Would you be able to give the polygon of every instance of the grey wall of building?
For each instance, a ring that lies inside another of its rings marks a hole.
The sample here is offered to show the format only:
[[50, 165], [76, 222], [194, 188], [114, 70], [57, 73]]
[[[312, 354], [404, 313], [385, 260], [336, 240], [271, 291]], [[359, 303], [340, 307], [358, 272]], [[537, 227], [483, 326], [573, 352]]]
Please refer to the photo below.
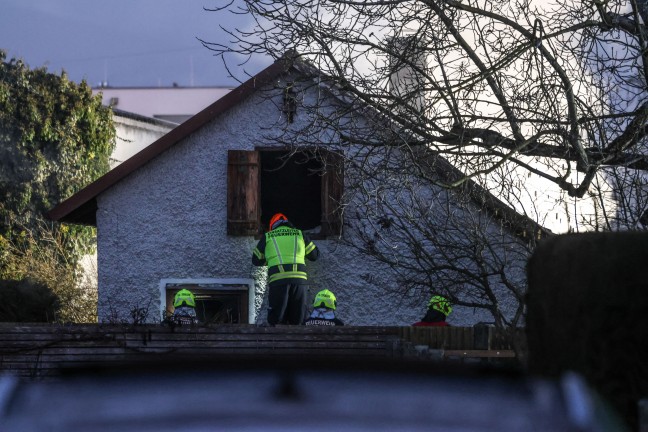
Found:
[[[99, 312], [99, 321], [129, 320], [130, 311], [135, 307], [149, 308], [149, 321], [158, 321], [161, 304], [159, 286], [162, 279], [254, 279], [256, 287], [257, 322], [265, 322], [266, 313], [264, 268], [253, 267], [250, 254], [257, 241], [252, 237], [227, 236], [227, 153], [229, 149], [254, 150], [257, 145], [269, 145], [265, 138], [273, 126], [281, 122], [280, 97], [275, 102], [265, 99], [258, 93], [236, 106], [157, 157], [100, 195], [97, 200]], [[310, 299], [320, 289], [328, 288], [334, 291], [338, 299], [338, 316], [350, 325], [407, 325], [419, 320], [424, 314], [428, 299], [417, 295], [407, 296], [391, 294], [395, 280], [388, 269], [367, 261], [335, 239], [315, 241], [322, 253], [318, 262], [308, 262]], [[478, 322], [493, 321], [485, 312], [456, 306], [448, 321], [454, 325], [472, 325]], [[297, 115], [294, 127], [304, 126], [307, 120]], [[352, 217], [352, 207], [345, 213]]]

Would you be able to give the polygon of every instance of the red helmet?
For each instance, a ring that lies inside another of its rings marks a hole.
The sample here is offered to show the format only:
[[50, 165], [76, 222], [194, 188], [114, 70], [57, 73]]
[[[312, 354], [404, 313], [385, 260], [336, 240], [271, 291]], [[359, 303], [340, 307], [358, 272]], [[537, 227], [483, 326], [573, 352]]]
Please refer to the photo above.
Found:
[[270, 220], [269, 226], [269, 230], [272, 230], [275, 223], [279, 221], [288, 221], [287, 217], [284, 214], [280, 213], [276, 213]]

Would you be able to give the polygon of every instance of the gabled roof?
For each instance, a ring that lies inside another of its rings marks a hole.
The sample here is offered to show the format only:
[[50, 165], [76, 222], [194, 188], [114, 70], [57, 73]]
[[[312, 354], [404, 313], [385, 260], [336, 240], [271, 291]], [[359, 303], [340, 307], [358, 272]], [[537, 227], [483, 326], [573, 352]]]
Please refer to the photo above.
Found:
[[45, 215], [50, 219], [55, 221], [96, 226], [97, 196], [111, 187], [185, 138], [222, 114], [243, 101], [257, 89], [278, 77], [288, 69], [289, 63], [285, 58], [281, 58], [259, 73], [206, 108], [172, 130], [139, 152], [52, 209]]
[[[243, 101], [259, 88], [279, 77], [291, 68], [306, 76], [326, 78], [317, 68], [307, 62], [298, 60], [295, 52], [290, 52], [259, 73], [159, 139], [52, 209], [46, 216], [55, 221], [92, 225], [96, 225], [97, 196], [168, 149], [222, 114]], [[515, 235], [524, 239], [544, 237], [553, 233], [526, 216], [520, 214], [471, 179], [464, 183], [464, 190], [475, 203], [490, 213]], [[431, 165], [437, 174], [447, 181], [452, 182], [463, 177], [463, 173], [444, 158], [435, 154], [427, 154], [435, 159]], [[354, 103], [345, 94], [343, 90], [327, 85], [327, 79], [317, 80], [318, 84], [326, 88], [343, 103]]]

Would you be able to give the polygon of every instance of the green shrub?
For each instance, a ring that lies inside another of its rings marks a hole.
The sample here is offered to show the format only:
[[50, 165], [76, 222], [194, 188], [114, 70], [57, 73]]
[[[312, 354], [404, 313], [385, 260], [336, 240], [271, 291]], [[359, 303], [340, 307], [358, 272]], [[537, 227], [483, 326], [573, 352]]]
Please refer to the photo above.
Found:
[[59, 300], [49, 287], [42, 283], [29, 279], [21, 280], [0, 280], [0, 321], [5, 322], [53, 322], [58, 314], [59, 304]]
[[7, 256], [7, 268], [11, 269], [10, 280], [17, 281], [28, 280], [45, 287], [59, 300], [56, 314], [49, 317], [48, 322], [97, 323], [97, 300], [96, 275], [91, 274], [97, 269], [81, 267], [79, 261], [66, 262], [62, 244], [63, 240], [60, 230], [49, 229], [46, 222], [42, 222], [42, 227], [37, 230], [39, 238], [37, 242], [34, 232], [26, 231], [19, 242], [4, 241], [4, 246]]

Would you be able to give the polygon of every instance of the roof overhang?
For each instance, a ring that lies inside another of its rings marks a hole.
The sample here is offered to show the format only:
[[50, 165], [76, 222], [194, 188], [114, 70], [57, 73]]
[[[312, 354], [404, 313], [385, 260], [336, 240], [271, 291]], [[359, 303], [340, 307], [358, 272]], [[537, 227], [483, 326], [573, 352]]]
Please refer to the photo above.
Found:
[[277, 60], [271, 65], [222, 97], [206, 108], [175, 128], [92, 183], [59, 204], [47, 213], [46, 217], [54, 221], [96, 226], [97, 197], [102, 193], [188, 136], [230, 109], [239, 104], [259, 88], [270, 82], [287, 71], [292, 63], [292, 57], [286, 56]]

